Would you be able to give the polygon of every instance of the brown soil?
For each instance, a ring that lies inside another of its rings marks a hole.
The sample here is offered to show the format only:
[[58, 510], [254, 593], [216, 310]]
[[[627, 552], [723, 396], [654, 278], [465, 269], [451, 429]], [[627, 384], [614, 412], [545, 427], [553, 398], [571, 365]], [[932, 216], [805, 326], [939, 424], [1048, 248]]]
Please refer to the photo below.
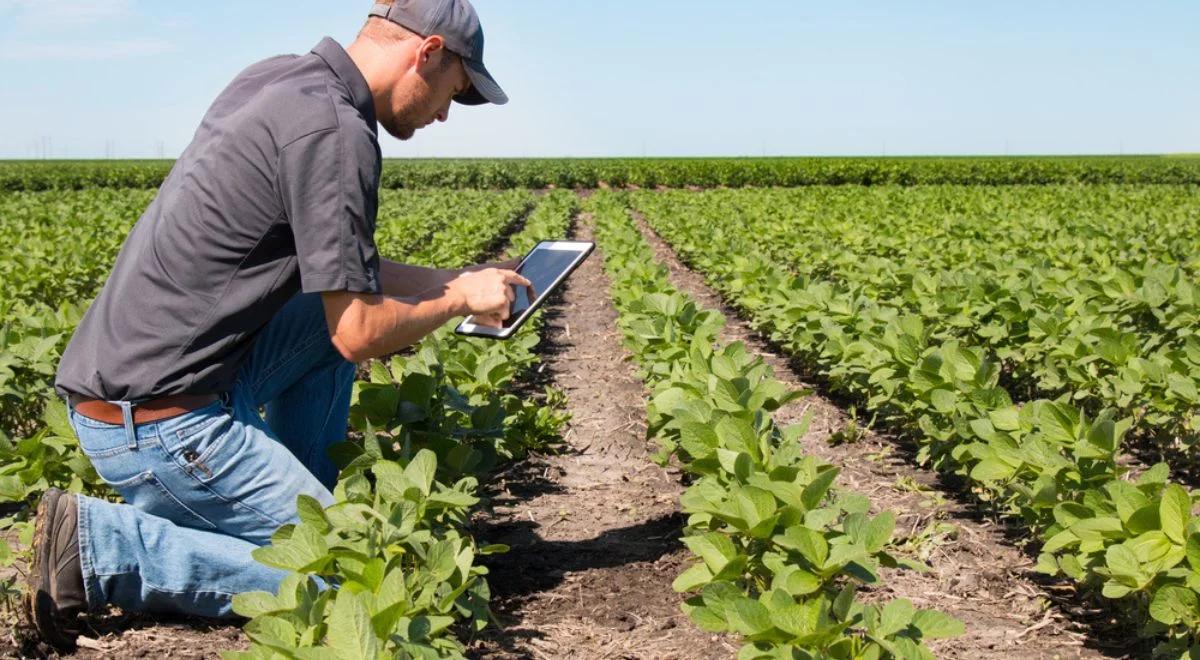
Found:
[[[869, 497], [876, 508], [892, 510], [897, 516], [897, 534], [906, 550], [927, 562], [932, 570], [924, 574], [908, 571], [886, 571], [872, 599], [906, 597], [919, 607], [935, 607], [964, 621], [967, 633], [958, 639], [933, 641], [930, 645], [939, 658], [1068, 658], [1126, 654], [1131, 633], [1110, 628], [1102, 614], [1077, 603], [1069, 586], [1045, 583], [1033, 572], [1034, 558], [1013, 544], [1022, 542], [1012, 531], [980, 514], [956, 488], [942, 483], [936, 475], [909, 463], [911, 448], [894, 438], [862, 428], [844, 409], [822, 395], [815, 392], [788, 405], [774, 414], [778, 424], [798, 423], [807, 413], [813, 416], [803, 443], [810, 453], [841, 468], [838, 485]], [[721, 339], [745, 342], [752, 353], [759, 355], [774, 369], [775, 376], [792, 387], [813, 390], [815, 386], [802, 380], [787, 359], [750, 328], [695, 271], [688, 269], [635, 211], [633, 218], [651, 245], [658, 260], [668, 266], [672, 283], [707, 307], [721, 310], [728, 320]]]
[[[696, 629], [680, 610], [681, 597], [670, 584], [685, 567], [686, 554], [678, 540], [683, 525], [677, 504], [681, 489], [679, 475], [652, 464], [645, 436], [645, 392], [622, 346], [599, 250], [572, 275], [559, 303], [548, 307], [542, 371], [555, 386], [565, 391], [572, 419], [565, 434], [566, 449], [557, 455], [535, 457], [511, 467], [493, 482], [494, 510], [476, 520], [480, 538], [511, 545], [511, 552], [488, 560], [494, 610], [501, 626], [487, 630], [472, 646], [474, 656], [493, 658], [729, 658], [736, 650], [736, 644]], [[583, 240], [591, 238], [590, 218], [583, 217], [576, 235]]]

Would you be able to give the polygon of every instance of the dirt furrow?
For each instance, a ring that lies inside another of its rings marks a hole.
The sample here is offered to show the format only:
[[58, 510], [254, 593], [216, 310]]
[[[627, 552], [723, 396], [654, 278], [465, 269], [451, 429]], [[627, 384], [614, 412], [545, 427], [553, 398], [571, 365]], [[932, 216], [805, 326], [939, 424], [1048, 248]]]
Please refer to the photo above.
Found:
[[[677, 506], [681, 488], [678, 475], [652, 464], [645, 436], [644, 389], [622, 346], [599, 250], [572, 275], [559, 302], [547, 308], [547, 326], [543, 334], [543, 376], [566, 393], [571, 420], [565, 435], [566, 448], [558, 455], [536, 456], [514, 465], [492, 481], [493, 511], [476, 519], [479, 539], [512, 546], [509, 553], [488, 559], [494, 611], [501, 625], [485, 631], [472, 647], [474, 656], [493, 658], [729, 658], [736, 652], [736, 645], [695, 628], [678, 607], [681, 600], [670, 584], [685, 567], [686, 552], [678, 540], [683, 521]], [[580, 240], [591, 239], [591, 219], [583, 216], [575, 233]]]
[[[807, 413], [812, 415], [810, 426], [802, 440], [807, 451], [841, 468], [838, 484], [871, 498], [875, 508], [892, 510], [897, 516], [897, 536], [904, 539], [903, 549], [927, 562], [932, 570], [924, 574], [908, 571], [886, 571], [874, 598], [905, 597], [922, 607], [936, 607], [964, 621], [967, 631], [962, 638], [930, 642], [939, 658], [1070, 658], [1121, 655], [1125, 640], [1098, 620], [1095, 611], [1069, 617], [1053, 602], [1062, 601], [1033, 575], [1034, 559], [1014, 545], [1011, 532], [982, 516], [959, 498], [948, 497], [935, 473], [912, 466], [905, 447], [897, 440], [861, 427], [845, 409], [815, 391], [775, 413], [778, 424], [798, 423]], [[633, 211], [634, 220], [654, 250], [656, 258], [669, 268], [672, 283], [705, 306], [723, 311], [727, 321], [722, 340], [745, 342], [751, 352], [761, 356], [774, 370], [776, 378], [796, 388], [815, 389], [793, 370], [787, 358], [775, 350], [708, 286], [701, 275], [685, 266], [666, 243], [653, 232], [640, 214]]]

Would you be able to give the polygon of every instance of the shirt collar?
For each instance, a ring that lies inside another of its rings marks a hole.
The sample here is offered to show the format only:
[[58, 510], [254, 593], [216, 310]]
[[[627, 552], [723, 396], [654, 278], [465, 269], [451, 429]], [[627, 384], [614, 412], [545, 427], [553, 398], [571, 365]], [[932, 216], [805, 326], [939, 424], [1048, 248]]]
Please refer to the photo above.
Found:
[[346, 85], [351, 95], [351, 100], [373, 129], [376, 124], [376, 119], [373, 100], [368, 84], [358, 67], [340, 44], [330, 37], [325, 37], [313, 48], [311, 52], [321, 58], [330, 68], [336, 77]]

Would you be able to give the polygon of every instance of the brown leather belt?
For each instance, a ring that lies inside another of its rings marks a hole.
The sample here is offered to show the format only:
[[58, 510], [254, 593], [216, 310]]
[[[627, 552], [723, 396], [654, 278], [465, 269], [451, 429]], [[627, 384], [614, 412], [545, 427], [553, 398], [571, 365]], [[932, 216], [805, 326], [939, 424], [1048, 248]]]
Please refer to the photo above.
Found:
[[[214, 394], [195, 395], [191, 394], [165, 396], [135, 404], [132, 409], [134, 425], [163, 420], [190, 412], [216, 401], [219, 397]], [[83, 398], [72, 395], [70, 401], [76, 412], [90, 419], [108, 424], [119, 425], [124, 424], [121, 406], [103, 400]]]

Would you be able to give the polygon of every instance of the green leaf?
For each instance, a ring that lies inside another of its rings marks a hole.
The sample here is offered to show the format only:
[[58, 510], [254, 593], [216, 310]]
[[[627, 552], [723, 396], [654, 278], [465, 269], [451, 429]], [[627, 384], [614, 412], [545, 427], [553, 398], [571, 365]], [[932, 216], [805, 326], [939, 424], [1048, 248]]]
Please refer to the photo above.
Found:
[[746, 486], [737, 489], [734, 496], [734, 502], [737, 508], [738, 515], [747, 522], [748, 527], [753, 528], [776, 512], [777, 504], [774, 496], [767, 491], [750, 486]]
[[[749, 454], [742, 452], [737, 452], [719, 447], [716, 451], [719, 463], [724, 471], [729, 474], [734, 476], [739, 482], [743, 482], [749, 477], [753, 470], [753, 462]], [[698, 456], [693, 452], [689, 451], [694, 456]]]
[[1148, 504], [1149, 500], [1138, 488], [1127, 482], [1118, 480], [1106, 484], [1105, 488], [1116, 507], [1120, 518], [1128, 525], [1129, 521], [1138, 510]]
[[1193, 532], [1189, 537], [1185, 548], [1187, 560], [1193, 571], [1200, 572], [1200, 532]]
[[24, 500], [28, 494], [28, 490], [19, 477], [12, 475], [0, 475], [0, 502], [20, 502]]
[[709, 607], [699, 606], [685, 608], [688, 615], [699, 628], [707, 632], [714, 632], [719, 633], [728, 631], [728, 625], [725, 619]]
[[758, 635], [771, 629], [772, 625], [770, 612], [766, 606], [760, 602], [751, 598], [743, 597], [736, 600], [731, 608], [727, 610], [726, 615], [731, 627], [734, 631], [747, 636]]
[[676, 578], [672, 584], [672, 588], [677, 592], [687, 592], [703, 586], [712, 580], [713, 574], [705, 564], [696, 564], [685, 571]]
[[1108, 568], [1116, 576], [1132, 577], [1140, 583], [1144, 578], [1140, 563], [1133, 551], [1123, 544], [1114, 544], [1107, 549], [1105, 555], [1105, 561]]
[[715, 430], [722, 446], [733, 451], [746, 453], [756, 460], [759, 458], [758, 435], [751, 422], [732, 416], [726, 416], [717, 423]]
[[863, 541], [869, 553], [876, 553], [883, 549], [891, 540], [895, 527], [895, 514], [891, 511], [884, 511], [873, 518], [866, 528]]
[[63, 401], [56, 397], [47, 400], [42, 418], [47, 427], [54, 436], [74, 440], [76, 436], [70, 423], [66, 406]]
[[884, 605], [880, 613], [880, 626], [876, 633], [884, 637], [890, 636], [904, 629], [912, 622], [915, 611], [913, 604], [909, 600], [901, 598], [889, 602]]
[[955, 411], [957, 404], [957, 396], [955, 392], [945, 389], [935, 389], [930, 392], [931, 402], [936, 411], [943, 414], [949, 414]]
[[1047, 402], [1040, 408], [1040, 420], [1042, 433], [1051, 441], [1062, 444], [1071, 444], [1077, 439], [1077, 427], [1079, 423], [1079, 411], [1070, 405], [1054, 402]]
[[971, 478], [977, 481], [987, 482], [1002, 481], [1009, 479], [1015, 474], [1015, 469], [1008, 464], [998, 459], [992, 458], [987, 458], [976, 464], [971, 470], [970, 474]]
[[480, 501], [476, 496], [456, 490], [447, 489], [430, 494], [427, 501], [432, 508], [461, 508], [473, 506]]
[[702, 535], [686, 536], [680, 540], [695, 554], [703, 560], [713, 574], [719, 573], [724, 567], [738, 555], [737, 549], [729, 538], [722, 534], [715, 532], [711, 532]]
[[322, 533], [327, 532], [330, 528], [330, 523], [324, 511], [324, 507], [314, 498], [306, 494], [300, 494], [297, 498], [297, 502], [298, 516], [302, 522], [311, 526]]
[[458, 568], [457, 559], [457, 543], [450, 539], [444, 539], [432, 545], [427, 552], [426, 561], [426, 568], [429, 572], [431, 578], [438, 581], [444, 581], [451, 577]]
[[404, 475], [411, 483], [419, 487], [423, 495], [430, 495], [437, 467], [436, 455], [430, 449], [423, 449], [418, 452], [404, 469]]
[[355, 594], [346, 589], [338, 590], [330, 615], [326, 642], [330, 652], [340, 660], [372, 660], [377, 657], [379, 650], [379, 641], [375, 636], [367, 609]]
[[1016, 406], [1010, 406], [1003, 409], [990, 411], [988, 417], [995, 429], [1012, 432], [1020, 430], [1020, 418], [1019, 411]]
[[1196, 621], [1198, 617], [1198, 604], [1196, 592], [1186, 588], [1172, 585], [1168, 585], [1159, 589], [1150, 604], [1149, 611], [1152, 618], [1167, 625], [1175, 625], [1181, 623], [1191, 623]]
[[818, 590], [822, 584], [820, 578], [814, 574], [800, 568], [790, 567], [791, 568], [776, 579], [775, 584], [793, 596], [802, 596], [810, 594]]
[[835, 467], [830, 467], [819, 472], [809, 485], [805, 487], [802, 496], [802, 502], [807, 510], [811, 510], [817, 508], [826, 496], [831, 486], [839, 473], [839, 469]]
[[262, 591], [254, 591], [235, 594], [232, 601], [234, 611], [239, 615], [249, 618], [258, 617], [280, 609], [276, 597], [272, 594]]
[[1169, 484], [1164, 488], [1159, 510], [1162, 530], [1173, 543], [1183, 545], [1186, 541], [1185, 537], [1187, 526], [1191, 516], [1191, 498], [1185, 489], [1177, 484]]
[[913, 615], [912, 624], [920, 630], [922, 639], [938, 639], [958, 637], [965, 633], [965, 627], [962, 621], [936, 610], [920, 610]]
[[306, 525], [296, 527], [291, 537], [284, 541], [254, 549], [251, 555], [258, 561], [269, 566], [291, 571], [302, 572], [312, 571], [327, 560], [328, 547], [326, 541], [316, 530]]
[[1165, 463], [1157, 463], [1142, 473], [1135, 483], [1139, 486], [1145, 486], [1153, 484], [1165, 484], [1170, 474], [1170, 467]]
[[782, 607], [772, 608], [771, 615], [771, 622], [777, 628], [791, 635], [798, 637], [812, 633], [816, 630], [819, 619], [819, 609], [815, 601], [811, 606], [807, 606], [795, 603], [784, 605]]
[[820, 533], [802, 525], [793, 525], [785, 530], [784, 534], [775, 536], [771, 539], [777, 546], [797, 551], [814, 567], [818, 569], [824, 566], [828, 558], [829, 550], [828, 542]]

